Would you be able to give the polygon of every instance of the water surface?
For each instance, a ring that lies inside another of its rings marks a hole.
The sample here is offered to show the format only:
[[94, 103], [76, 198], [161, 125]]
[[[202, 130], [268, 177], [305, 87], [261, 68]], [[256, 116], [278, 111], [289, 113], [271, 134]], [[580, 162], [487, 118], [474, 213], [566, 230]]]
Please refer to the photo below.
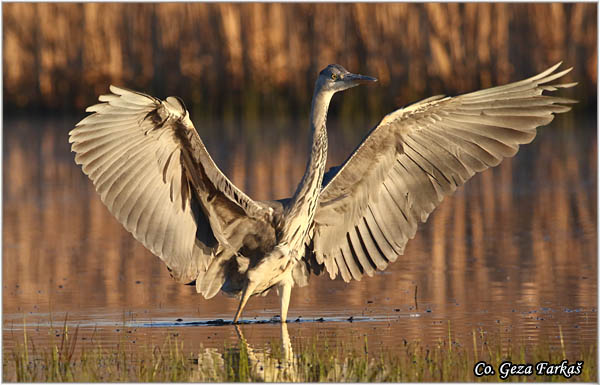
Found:
[[[505, 346], [515, 343], [533, 348], [543, 341], [558, 347], [562, 331], [567, 354], [574, 354], [597, 339], [596, 142], [595, 122], [566, 114], [544, 129], [532, 144], [524, 146], [517, 156], [477, 176], [440, 205], [406, 248], [405, 254], [383, 272], [356, 282], [331, 281], [328, 276], [312, 277], [308, 287], [293, 289], [288, 324], [292, 345], [317, 339], [319, 345], [365, 345], [400, 352], [406, 341], [433, 344], [450, 336], [457, 343], [472, 347], [474, 332], [478, 339], [492, 338]], [[40, 345], [58, 339], [65, 317], [70, 328], [79, 325], [81, 340], [131, 344], [160, 343], [166, 334], [184, 337], [186, 350], [207, 347], [223, 348], [224, 341], [235, 342], [239, 336], [230, 324], [238, 301], [220, 294], [206, 301], [191, 287], [173, 282], [163, 264], [123, 229], [102, 204], [91, 183], [74, 162], [66, 135], [80, 117], [25, 117], [4, 119], [3, 302], [3, 341], [5, 350], [22, 338], [24, 328]], [[195, 123], [215, 160], [237, 185], [257, 200], [290, 197], [303, 173], [307, 156], [308, 123], [281, 119], [246, 123], [224, 121]], [[251, 300], [244, 313], [245, 325], [240, 326], [250, 344], [259, 345], [280, 337], [279, 324], [267, 322], [279, 314], [279, 300], [274, 292]], [[373, 122], [331, 122], [329, 165], [339, 164], [350, 153]]]

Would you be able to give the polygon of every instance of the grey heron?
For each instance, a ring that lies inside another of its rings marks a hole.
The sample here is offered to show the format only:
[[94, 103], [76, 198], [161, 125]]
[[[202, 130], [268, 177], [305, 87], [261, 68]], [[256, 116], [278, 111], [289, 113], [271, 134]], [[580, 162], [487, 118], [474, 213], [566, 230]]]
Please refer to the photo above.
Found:
[[182, 101], [174, 96], [163, 100], [138, 92], [110, 85], [111, 94], [99, 96], [100, 103], [86, 109], [92, 114], [81, 120], [71, 132], [69, 138], [76, 161], [92, 181], [103, 202], [124, 227], [149, 250], [163, 260], [176, 281], [195, 284], [196, 291], [208, 299], [221, 291], [241, 299], [233, 323], [238, 321], [249, 298], [276, 287], [281, 301], [281, 322], [286, 321], [292, 286], [306, 286], [310, 275], [325, 272], [333, 279], [339, 276], [346, 282], [384, 269], [402, 253], [408, 240], [414, 237], [419, 222], [424, 222], [444, 197], [450, 195], [476, 173], [497, 165], [506, 157], [514, 156], [522, 144], [531, 142], [536, 135], [536, 128], [551, 123], [555, 113], [567, 112], [574, 100], [542, 94], [573, 86], [577, 83], [549, 84], [569, 72], [570, 68], [556, 73], [559, 64], [526, 80], [452, 97], [434, 96], [388, 114], [368, 134], [344, 163], [325, 172], [328, 145], [326, 119], [330, 101], [335, 93], [377, 79], [351, 73], [339, 65], [330, 65], [321, 71], [316, 81], [310, 115], [312, 144], [304, 176], [292, 198], [273, 201], [256, 201], [237, 188], [215, 164], [198, 134]]

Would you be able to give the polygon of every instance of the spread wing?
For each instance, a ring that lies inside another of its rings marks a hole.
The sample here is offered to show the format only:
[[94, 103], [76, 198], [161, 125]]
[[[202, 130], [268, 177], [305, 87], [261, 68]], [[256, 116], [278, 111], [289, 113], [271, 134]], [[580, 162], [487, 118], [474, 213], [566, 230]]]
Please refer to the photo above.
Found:
[[[197, 133], [182, 102], [172, 96], [163, 101], [147, 95], [111, 86], [111, 94], [100, 96], [101, 103], [87, 108], [93, 114], [86, 117], [71, 131], [69, 140], [76, 155], [75, 160], [92, 181], [103, 202], [124, 227], [141, 243], [164, 261], [176, 280], [187, 283], [201, 277], [207, 280], [206, 270], [219, 251], [225, 248], [238, 250], [249, 233], [262, 231], [262, 236], [268, 236], [266, 219], [273, 210], [251, 199], [231, 183], [214, 163]], [[210, 294], [215, 295], [223, 282], [219, 282]]]
[[556, 113], [567, 112], [570, 108], [560, 104], [573, 103], [574, 100], [542, 95], [543, 91], [552, 91], [577, 84], [548, 85], [571, 70], [555, 73], [560, 63], [530, 79], [454, 97], [433, 97], [387, 115], [368, 135], [342, 166], [333, 168], [326, 174], [316, 213], [312, 240], [308, 246], [308, 258], [315, 258], [317, 263], [324, 264], [332, 279], [339, 273], [346, 282], [353, 278], [359, 280], [364, 272], [371, 276], [375, 270], [383, 270], [402, 253], [408, 240], [414, 238], [418, 222], [424, 222], [445, 196], [450, 195], [476, 173], [499, 164], [503, 158], [516, 155], [520, 144], [530, 143], [536, 135], [536, 128], [550, 123]]

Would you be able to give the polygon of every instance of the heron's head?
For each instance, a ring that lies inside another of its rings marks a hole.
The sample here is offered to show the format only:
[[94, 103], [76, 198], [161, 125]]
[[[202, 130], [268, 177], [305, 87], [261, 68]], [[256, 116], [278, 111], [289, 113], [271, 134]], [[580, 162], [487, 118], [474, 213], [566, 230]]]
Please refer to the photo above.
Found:
[[325, 90], [336, 92], [342, 91], [359, 85], [365, 83], [378, 81], [376, 78], [357, 74], [350, 73], [350, 72], [340, 65], [336, 64], [330, 64], [319, 73], [318, 84]]

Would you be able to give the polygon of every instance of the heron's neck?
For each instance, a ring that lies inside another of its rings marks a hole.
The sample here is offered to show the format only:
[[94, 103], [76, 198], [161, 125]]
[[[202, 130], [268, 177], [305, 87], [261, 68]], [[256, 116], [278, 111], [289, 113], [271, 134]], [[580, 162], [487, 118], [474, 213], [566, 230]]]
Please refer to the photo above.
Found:
[[[326, 123], [327, 113], [333, 92], [325, 92], [317, 89], [313, 97], [310, 119], [311, 129], [311, 151], [304, 175], [292, 199], [287, 218], [289, 218], [286, 224], [287, 229], [291, 237], [295, 233], [299, 232], [306, 233], [308, 226], [312, 221], [322, 184], [326, 163], [328, 142], [327, 138]], [[294, 224], [296, 218], [304, 224]]]

